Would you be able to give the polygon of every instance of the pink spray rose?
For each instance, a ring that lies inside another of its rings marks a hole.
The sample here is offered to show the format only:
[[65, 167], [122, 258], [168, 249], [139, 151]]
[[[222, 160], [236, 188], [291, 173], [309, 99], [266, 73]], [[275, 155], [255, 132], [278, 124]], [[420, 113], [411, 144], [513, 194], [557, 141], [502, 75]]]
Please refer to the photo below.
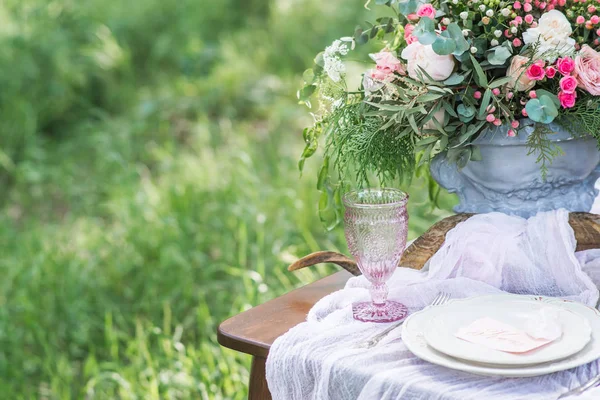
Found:
[[559, 83], [561, 90], [566, 93], [574, 93], [577, 88], [578, 83], [576, 78], [572, 76], [566, 76], [562, 78], [561, 79]]
[[[392, 53], [388, 51], [383, 50], [379, 52], [369, 56], [375, 61], [377, 70], [386, 75], [390, 75], [396, 72], [402, 75], [406, 73], [404, 66], [400, 60], [395, 57]], [[374, 76], [372, 77], [376, 79], [381, 79]]]
[[546, 71], [546, 76], [551, 79], [556, 75], [556, 69], [553, 67], [550, 66], [546, 68], [545, 73]]
[[415, 28], [415, 26], [411, 24], [406, 24], [404, 28], [404, 37], [407, 43], [408, 44], [409, 44], [413, 43], [418, 40], [415, 36], [412, 35], [413, 32]]
[[545, 75], [545, 71], [544, 68], [537, 63], [534, 63], [528, 67], [526, 73], [528, 78], [534, 81], [540, 80], [544, 79]]
[[579, 85], [592, 95], [596, 96], [600, 95], [600, 54], [585, 44], [575, 59], [575, 72]]
[[525, 66], [528, 62], [530, 58], [518, 55], [515, 55], [512, 59], [509, 67], [507, 71], [507, 76], [513, 78], [511, 82], [507, 86], [508, 89], [514, 89], [518, 91], [526, 91], [531, 89], [535, 85], [535, 81], [530, 79], [525, 72]]
[[367, 71], [367, 76], [376, 81], [387, 82], [391, 81], [393, 77], [393, 75], [384, 72], [378, 69], [371, 69]]
[[436, 10], [435, 9], [431, 4], [422, 4], [417, 10], [417, 15], [420, 17], [427, 17], [431, 19], [435, 19]]
[[571, 108], [575, 105], [576, 97], [576, 93], [567, 93], [562, 91], [558, 93], [558, 98], [562, 107], [565, 108]]
[[565, 57], [563, 58], [559, 58], [557, 61], [556, 66], [559, 72], [563, 75], [567, 75], [571, 73], [575, 68], [575, 63], [573, 59], [569, 57]]

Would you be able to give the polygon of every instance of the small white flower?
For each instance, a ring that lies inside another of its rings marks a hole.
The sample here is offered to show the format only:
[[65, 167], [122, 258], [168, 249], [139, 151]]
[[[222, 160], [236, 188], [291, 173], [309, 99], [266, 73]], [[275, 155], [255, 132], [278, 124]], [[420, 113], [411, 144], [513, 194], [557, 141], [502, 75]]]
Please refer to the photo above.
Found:
[[508, 17], [510, 15], [511, 11], [507, 8], [503, 8], [501, 11], [501, 13], [504, 17]]
[[482, 12], [484, 12], [486, 10], [486, 6], [482, 4], [482, 5], [479, 6], [479, 10]]
[[468, 12], [464, 11], [459, 14], [459, 15], [461, 19], [466, 20], [468, 17]]
[[473, 47], [470, 48], [471, 53], [473, 53], [473, 54], [477, 52], [478, 49], [477, 48], [473, 46]]
[[446, 17], [445, 16], [442, 20], [442, 24], [447, 25], [451, 24], [450, 23], [450, 19]]
[[467, 29], [466, 29], [462, 30], [462, 32], [463, 36], [467, 37], [468, 36], [470, 31]]
[[452, 3], [456, 5], [457, 3], [458, 5], [458, 0], [452, 0]]
[[497, 38], [500, 38], [501, 37], [503, 32], [500, 30], [495, 30], [494, 32], [494, 36]]
[[348, 46], [341, 40], [335, 40], [331, 45], [326, 48], [323, 54], [323, 68], [331, 80], [335, 82], [339, 82], [345, 72], [345, 66], [338, 55], [344, 55], [348, 54], [349, 50]]
[[499, 43], [498, 40], [494, 39], [492, 39], [490, 43], [492, 47], [498, 46]]
[[490, 9], [486, 11], [486, 15], [489, 17], [492, 17], [494, 15], [494, 11]]
[[516, 34], [518, 31], [517, 27], [514, 27], [514, 26], [510, 28], [510, 32], [514, 34]]
[[475, 4], [479, 3], [479, 0], [473, 0], [472, 3]]

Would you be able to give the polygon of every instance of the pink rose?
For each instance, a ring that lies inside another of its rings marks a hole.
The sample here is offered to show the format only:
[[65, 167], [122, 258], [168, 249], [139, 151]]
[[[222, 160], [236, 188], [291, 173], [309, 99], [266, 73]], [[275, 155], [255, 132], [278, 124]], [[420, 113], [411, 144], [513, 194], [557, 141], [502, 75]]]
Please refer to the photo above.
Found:
[[404, 37], [408, 45], [409, 44], [413, 43], [418, 40], [415, 36], [412, 35], [413, 32], [415, 28], [415, 26], [410, 24], [406, 24], [404, 28]]
[[371, 69], [367, 71], [368, 76], [372, 79], [376, 81], [385, 82], [389, 82], [393, 79], [393, 75], [385, 72], [378, 69]]
[[417, 15], [420, 17], [427, 17], [431, 19], [435, 19], [436, 11], [434, 7], [430, 4], [422, 4], [417, 10]]
[[413, 13], [409, 14], [405, 17], [410, 21], [415, 21], [419, 19], [419, 16], [417, 14]]
[[559, 85], [563, 92], [568, 93], [574, 93], [577, 88], [578, 83], [576, 78], [572, 76], [566, 76], [560, 79]]
[[507, 71], [507, 76], [513, 78], [511, 82], [507, 86], [508, 89], [514, 89], [518, 91], [526, 91], [531, 89], [535, 85], [535, 81], [530, 79], [525, 72], [525, 66], [528, 62], [529, 58], [520, 55], [516, 55], [511, 59], [511, 63]]
[[[386, 75], [392, 75], [395, 71], [403, 76], [406, 72], [405, 68], [401, 61], [396, 58], [392, 53], [388, 51], [383, 50], [379, 52], [374, 54], [370, 54], [370, 57], [375, 61], [377, 70]], [[372, 77], [378, 79], [380, 78]]]
[[575, 59], [575, 74], [579, 84], [579, 86], [583, 88], [591, 94], [595, 96], [600, 95], [600, 54], [585, 44]]
[[546, 76], [551, 79], [556, 75], [556, 69], [553, 67], [550, 66], [546, 68], [545, 73], [546, 71]]
[[576, 98], [576, 94], [574, 93], [567, 93], [562, 91], [558, 93], [558, 98], [562, 107], [565, 108], [572, 108], [575, 104]]
[[571, 73], [575, 68], [575, 62], [572, 58], [568, 57], [563, 57], [565, 58], [559, 58], [556, 63], [556, 66], [559, 72], [563, 75], [567, 75]]
[[545, 71], [544, 68], [537, 63], [534, 63], [528, 67], [526, 72], [527, 76], [530, 80], [536, 81], [544, 79], [545, 75]]

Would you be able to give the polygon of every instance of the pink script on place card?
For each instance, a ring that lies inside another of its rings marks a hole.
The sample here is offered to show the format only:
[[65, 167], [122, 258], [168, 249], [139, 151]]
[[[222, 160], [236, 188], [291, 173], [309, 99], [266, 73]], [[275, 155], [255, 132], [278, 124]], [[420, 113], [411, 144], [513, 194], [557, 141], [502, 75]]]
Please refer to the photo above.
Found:
[[471, 324], [458, 330], [455, 336], [469, 342], [482, 345], [496, 350], [513, 353], [524, 353], [536, 349], [554, 341], [561, 336], [561, 331], [554, 332], [544, 337], [532, 337], [526, 332], [507, 324], [488, 317], [484, 317], [472, 322]]

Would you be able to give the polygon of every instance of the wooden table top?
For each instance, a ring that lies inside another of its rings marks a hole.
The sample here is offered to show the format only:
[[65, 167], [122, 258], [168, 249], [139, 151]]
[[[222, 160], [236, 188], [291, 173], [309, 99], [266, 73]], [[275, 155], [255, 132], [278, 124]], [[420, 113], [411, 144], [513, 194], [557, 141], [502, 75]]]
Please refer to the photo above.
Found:
[[225, 347], [255, 356], [266, 357], [273, 341], [293, 327], [304, 321], [308, 312], [316, 302], [325, 296], [344, 287], [345, 283], [352, 275], [345, 271], [341, 271], [297, 289], [237, 315], [221, 323], [218, 329], [218, 342]]

